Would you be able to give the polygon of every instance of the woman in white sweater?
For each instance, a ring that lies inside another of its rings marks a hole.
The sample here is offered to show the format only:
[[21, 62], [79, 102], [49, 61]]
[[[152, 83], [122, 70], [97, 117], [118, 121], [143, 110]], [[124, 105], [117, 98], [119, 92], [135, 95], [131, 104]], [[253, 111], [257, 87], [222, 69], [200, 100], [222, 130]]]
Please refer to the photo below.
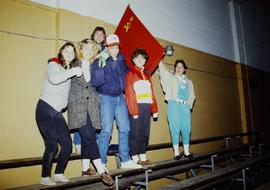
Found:
[[[69, 156], [72, 150], [72, 143], [68, 127], [61, 111], [66, 108], [68, 101], [68, 95], [70, 87], [70, 78], [74, 77], [78, 77], [82, 75], [82, 71], [80, 67], [71, 67], [77, 60], [77, 55], [76, 50], [73, 44], [67, 41], [60, 49], [58, 54], [58, 58], [53, 58], [49, 60], [42, 89], [41, 95], [36, 108], [36, 120], [45, 144], [45, 151], [43, 155], [42, 166], [42, 170], [40, 184], [47, 185], [55, 185], [57, 181], [62, 182], [67, 182], [70, 180], [64, 176], [64, 171], [68, 162]], [[53, 159], [58, 149], [58, 142], [60, 143], [61, 149], [58, 156], [57, 166], [55, 170], [54, 179], [50, 179], [53, 162]]]

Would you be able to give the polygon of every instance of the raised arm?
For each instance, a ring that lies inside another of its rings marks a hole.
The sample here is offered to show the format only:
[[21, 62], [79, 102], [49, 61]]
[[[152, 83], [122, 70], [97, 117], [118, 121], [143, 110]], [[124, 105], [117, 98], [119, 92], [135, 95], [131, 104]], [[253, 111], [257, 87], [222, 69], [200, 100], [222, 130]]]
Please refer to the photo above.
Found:
[[161, 81], [162, 87], [163, 87], [163, 91], [167, 92], [166, 91], [166, 87], [168, 87], [170, 82], [173, 75], [171, 72], [169, 72], [165, 66], [162, 61], [160, 61], [159, 66], [159, 73]]

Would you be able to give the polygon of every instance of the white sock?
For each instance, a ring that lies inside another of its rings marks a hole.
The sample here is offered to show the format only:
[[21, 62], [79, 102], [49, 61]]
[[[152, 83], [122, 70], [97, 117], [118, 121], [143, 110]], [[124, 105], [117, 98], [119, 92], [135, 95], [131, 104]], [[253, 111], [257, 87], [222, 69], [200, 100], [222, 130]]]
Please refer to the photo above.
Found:
[[146, 161], [147, 160], [146, 155], [147, 154], [139, 154], [140, 160], [142, 161]]
[[108, 173], [109, 175], [109, 172], [107, 168], [106, 164], [105, 164], [101, 162], [103, 167], [107, 174]]
[[105, 172], [104, 165], [102, 163], [100, 158], [98, 159], [93, 160], [93, 162], [99, 174], [101, 174]]
[[133, 157], [132, 155], [132, 159], [136, 164], [139, 160], [139, 156], [138, 155], [134, 155]]
[[81, 145], [79, 144], [75, 144], [75, 150], [77, 154], [81, 154]]
[[184, 144], [184, 153], [185, 155], [189, 155], [190, 154], [189, 149], [189, 144]]
[[175, 157], [178, 156], [179, 156], [179, 144], [174, 144], [173, 147]]
[[82, 171], [87, 171], [89, 169], [90, 163], [90, 159], [82, 159]]

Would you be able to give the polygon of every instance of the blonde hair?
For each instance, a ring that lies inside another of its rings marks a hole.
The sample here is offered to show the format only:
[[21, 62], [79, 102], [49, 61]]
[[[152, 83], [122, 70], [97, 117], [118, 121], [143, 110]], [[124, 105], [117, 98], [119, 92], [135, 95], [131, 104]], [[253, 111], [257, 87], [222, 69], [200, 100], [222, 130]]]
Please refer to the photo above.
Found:
[[78, 56], [81, 61], [83, 57], [82, 52], [82, 50], [84, 45], [89, 44], [93, 50], [93, 55], [90, 57], [89, 62], [92, 63], [93, 63], [96, 58], [97, 54], [98, 56], [98, 51], [99, 49], [97, 45], [93, 40], [89, 39], [86, 39], [82, 40], [82, 41], [78, 43]]

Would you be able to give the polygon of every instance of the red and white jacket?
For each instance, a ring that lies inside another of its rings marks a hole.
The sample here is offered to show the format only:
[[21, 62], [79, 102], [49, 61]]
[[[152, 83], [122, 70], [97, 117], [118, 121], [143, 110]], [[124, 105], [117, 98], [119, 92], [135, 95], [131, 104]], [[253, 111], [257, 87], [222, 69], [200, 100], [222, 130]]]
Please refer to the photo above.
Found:
[[126, 77], [126, 81], [125, 96], [128, 108], [130, 114], [134, 116], [139, 114], [138, 104], [141, 103], [151, 104], [151, 113], [153, 114], [158, 112], [158, 108], [156, 100], [154, 93], [150, 74], [144, 72], [144, 70], [135, 66], [127, 73]]

